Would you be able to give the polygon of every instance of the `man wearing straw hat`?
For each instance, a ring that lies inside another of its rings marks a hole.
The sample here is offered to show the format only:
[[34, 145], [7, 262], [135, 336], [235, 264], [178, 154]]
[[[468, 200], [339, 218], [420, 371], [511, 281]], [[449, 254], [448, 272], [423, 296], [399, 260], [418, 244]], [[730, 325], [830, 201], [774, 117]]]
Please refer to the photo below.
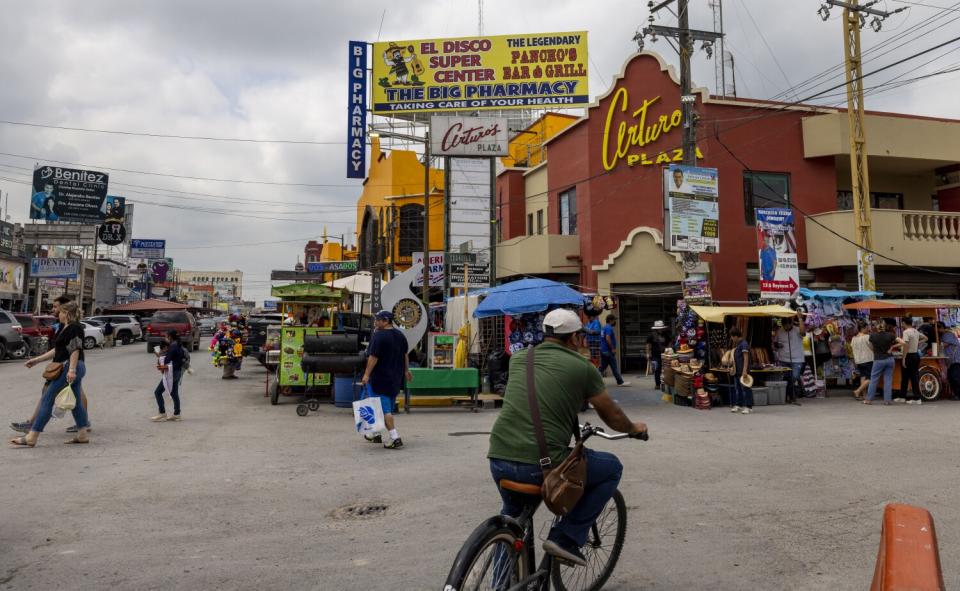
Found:
[[647, 358], [652, 367], [655, 381], [655, 387], [658, 391], [661, 387], [661, 375], [662, 369], [661, 360], [661, 356], [664, 350], [666, 339], [665, 335], [667, 327], [662, 320], [658, 320], [653, 324], [651, 333], [647, 339]]

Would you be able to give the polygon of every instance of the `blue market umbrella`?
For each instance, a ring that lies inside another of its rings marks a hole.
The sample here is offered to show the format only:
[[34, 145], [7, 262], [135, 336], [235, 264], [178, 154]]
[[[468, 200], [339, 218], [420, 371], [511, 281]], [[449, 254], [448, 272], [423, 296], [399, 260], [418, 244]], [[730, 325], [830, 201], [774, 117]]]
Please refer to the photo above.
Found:
[[583, 295], [564, 284], [549, 280], [535, 278], [522, 280], [505, 284], [489, 290], [485, 299], [478, 305], [473, 314], [475, 318], [480, 318], [503, 315], [515, 316], [527, 313], [540, 312], [547, 310], [550, 306], [567, 305], [582, 307], [583, 303]]

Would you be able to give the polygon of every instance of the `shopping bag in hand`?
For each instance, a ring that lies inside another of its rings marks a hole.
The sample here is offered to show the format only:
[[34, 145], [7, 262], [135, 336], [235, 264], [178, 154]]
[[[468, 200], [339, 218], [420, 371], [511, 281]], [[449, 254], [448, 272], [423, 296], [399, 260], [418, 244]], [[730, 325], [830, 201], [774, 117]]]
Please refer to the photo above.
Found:
[[70, 384], [67, 384], [56, 396], [54, 404], [54, 414], [58, 417], [63, 416], [64, 412], [71, 411], [76, 407], [76, 399]]
[[353, 402], [354, 418], [355, 427], [357, 432], [364, 435], [369, 434], [375, 434], [386, 429], [380, 397], [371, 395], [368, 388], [364, 389], [364, 397], [359, 400]]

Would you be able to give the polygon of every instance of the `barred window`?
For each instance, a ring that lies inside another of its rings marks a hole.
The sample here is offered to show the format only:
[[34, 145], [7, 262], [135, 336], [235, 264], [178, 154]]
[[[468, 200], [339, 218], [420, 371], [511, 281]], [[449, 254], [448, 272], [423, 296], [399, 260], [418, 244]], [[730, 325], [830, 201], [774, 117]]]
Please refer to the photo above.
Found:
[[399, 207], [399, 232], [398, 257], [411, 257], [414, 252], [423, 251], [423, 235], [424, 231], [423, 206], [415, 204], [410, 204]]

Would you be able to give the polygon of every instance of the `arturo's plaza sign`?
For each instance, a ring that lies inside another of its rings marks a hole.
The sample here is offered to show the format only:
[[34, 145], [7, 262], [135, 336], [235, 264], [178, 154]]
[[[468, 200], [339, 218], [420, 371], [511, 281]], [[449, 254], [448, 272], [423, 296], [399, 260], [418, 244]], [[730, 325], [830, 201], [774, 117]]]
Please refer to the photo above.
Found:
[[[621, 87], [615, 93], [609, 107], [604, 124], [602, 146], [602, 159], [605, 170], [613, 170], [621, 161], [625, 161], [628, 166], [679, 163], [683, 161], [683, 150], [679, 148], [669, 148], [667, 142], [658, 141], [681, 126], [683, 112], [678, 108], [668, 115], [661, 115], [655, 118], [649, 115], [650, 108], [660, 100], [660, 95], [650, 99], [643, 99], [640, 105], [631, 109], [628, 89]], [[629, 113], [629, 120], [623, 120], [614, 128], [613, 122], [617, 113]], [[696, 153], [697, 158], [704, 158], [698, 147]], [[673, 145], [679, 145], [680, 139], [678, 134]]]
[[432, 116], [431, 121], [431, 154], [436, 155], [467, 156], [504, 156], [509, 155], [508, 123], [506, 118], [487, 118], [440, 116]]

